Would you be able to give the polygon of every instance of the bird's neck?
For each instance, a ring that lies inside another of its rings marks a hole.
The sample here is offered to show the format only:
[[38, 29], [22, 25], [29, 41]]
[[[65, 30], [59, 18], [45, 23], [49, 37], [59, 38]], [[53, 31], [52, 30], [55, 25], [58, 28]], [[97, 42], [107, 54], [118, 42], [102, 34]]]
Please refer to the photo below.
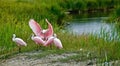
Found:
[[57, 38], [57, 36], [55, 35], [52, 36], [55, 38]]
[[15, 41], [15, 36], [13, 36], [12, 40]]
[[34, 36], [33, 34], [31, 37], [32, 41], [34, 37]]

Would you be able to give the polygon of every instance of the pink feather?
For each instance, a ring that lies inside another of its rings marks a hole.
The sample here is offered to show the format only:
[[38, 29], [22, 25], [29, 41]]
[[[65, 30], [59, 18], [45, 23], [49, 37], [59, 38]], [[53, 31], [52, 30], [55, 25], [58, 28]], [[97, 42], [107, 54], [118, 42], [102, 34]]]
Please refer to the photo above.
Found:
[[45, 40], [44, 42], [41, 37], [37, 36], [34, 36], [34, 33], [31, 38], [33, 38], [31, 39], [37, 43], [35, 44], [40, 44], [44, 45], [45, 44]]
[[55, 46], [60, 49], [63, 48], [61, 41], [57, 38], [53, 38], [55, 39], [53, 41]]
[[44, 35], [41, 33], [42, 29], [38, 23], [32, 19], [29, 21], [29, 25], [32, 30], [34, 33], [34, 34], [43, 38], [44, 38]]
[[46, 21], [48, 24], [48, 28], [45, 34], [45, 38], [49, 38], [49, 37], [53, 36], [53, 28], [49, 21], [46, 19]]
[[53, 37], [49, 37], [47, 41], [45, 42], [45, 46], [47, 46], [53, 43], [54, 37], [52, 36]]

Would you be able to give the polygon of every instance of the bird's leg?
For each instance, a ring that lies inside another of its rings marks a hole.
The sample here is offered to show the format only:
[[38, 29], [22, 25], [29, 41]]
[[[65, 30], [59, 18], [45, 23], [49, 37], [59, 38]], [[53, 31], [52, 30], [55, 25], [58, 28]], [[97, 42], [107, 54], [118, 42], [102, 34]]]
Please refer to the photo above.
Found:
[[39, 49], [39, 47], [37, 43], [37, 47], [36, 51], [40, 50]]
[[52, 44], [50, 44], [50, 49], [52, 49]]
[[39, 48], [43, 47], [41, 46], [40, 44]]
[[39, 47], [37, 41], [36, 43], [37, 44], [36, 46], [36, 50], [37, 52]]
[[56, 49], [59, 49], [59, 47], [56, 47]]
[[19, 53], [21, 53], [21, 47], [19, 45]]

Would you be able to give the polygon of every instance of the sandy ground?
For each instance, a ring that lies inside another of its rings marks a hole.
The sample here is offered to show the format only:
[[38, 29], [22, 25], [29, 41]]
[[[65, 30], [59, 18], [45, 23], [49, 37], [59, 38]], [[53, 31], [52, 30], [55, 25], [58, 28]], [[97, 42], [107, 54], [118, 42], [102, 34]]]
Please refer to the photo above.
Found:
[[[58, 61], [58, 59], [63, 58], [65, 58], [69, 56], [76, 55], [75, 53], [68, 53], [70, 54], [64, 53], [59, 55], [55, 54], [52, 54], [45, 57], [39, 58], [32, 57], [32, 58], [28, 56], [35, 55], [39, 54], [37, 53], [39, 52], [27, 52], [25, 53], [21, 53], [11, 57], [11, 58], [3, 60], [0, 62], [0, 66], [108, 66], [107, 64], [99, 64], [93, 63], [89, 65], [89, 60], [76, 62], [75, 61], [67, 62], [62, 62]], [[120, 62], [116, 61], [115, 60], [114, 65], [113, 64], [113, 62], [110, 62], [109, 66], [115, 66], [119, 66], [118, 63]], [[58, 62], [53, 62], [53, 61], [57, 61]]]

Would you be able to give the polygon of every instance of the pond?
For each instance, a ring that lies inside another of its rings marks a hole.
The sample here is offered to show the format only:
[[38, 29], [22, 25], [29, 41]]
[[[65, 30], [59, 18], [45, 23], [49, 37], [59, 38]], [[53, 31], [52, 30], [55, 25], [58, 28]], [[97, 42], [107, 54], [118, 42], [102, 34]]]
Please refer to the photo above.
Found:
[[85, 34], [89, 34], [93, 33], [98, 34], [100, 33], [102, 29], [105, 29], [106, 32], [111, 31], [113, 28], [113, 24], [107, 23], [106, 24], [105, 19], [109, 18], [107, 17], [96, 17], [92, 18], [86, 18], [78, 19], [74, 19], [70, 22], [67, 22], [70, 24], [66, 26], [66, 30], [69, 32], [76, 34], [80, 34], [79, 35], [84, 33]]

